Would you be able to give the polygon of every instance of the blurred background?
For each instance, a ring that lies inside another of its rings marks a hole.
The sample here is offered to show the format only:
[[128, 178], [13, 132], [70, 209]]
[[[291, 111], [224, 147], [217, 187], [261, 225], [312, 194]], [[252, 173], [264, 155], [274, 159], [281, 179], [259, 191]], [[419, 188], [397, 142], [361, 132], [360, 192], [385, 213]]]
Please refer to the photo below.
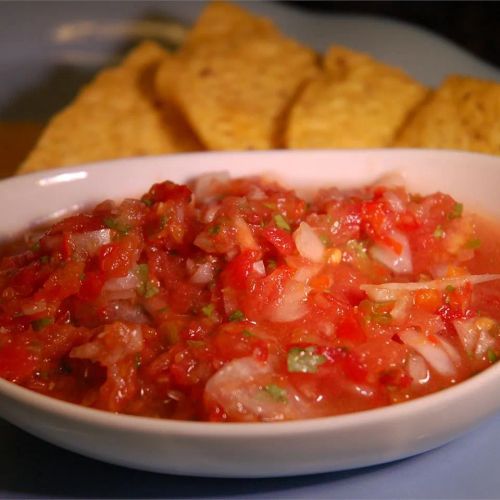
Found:
[[[196, 0], [143, 1], [135, 0], [125, 2], [82, 0], [71, 1], [31, 0], [26, 1], [0, 0], [0, 157], [0, 178], [11, 174], [33, 146], [47, 120], [72, 100], [80, 88], [103, 67], [118, 63], [126, 52], [142, 38], [153, 38], [172, 48], [180, 43], [187, 29], [195, 21], [205, 2]], [[269, 17], [288, 35], [319, 51], [334, 43], [369, 53], [382, 61], [402, 68], [422, 83], [436, 87], [445, 75], [455, 73], [500, 80], [500, 3], [476, 1], [448, 2], [419, 1], [239, 1], [254, 13]], [[165, 25], [172, 27], [166, 36]]]
[[481, 58], [500, 67], [500, 3], [496, 1], [361, 1], [305, 1], [284, 2], [291, 6], [299, 9], [342, 14], [355, 14], [380, 15], [409, 22], [438, 33], [461, 46]]

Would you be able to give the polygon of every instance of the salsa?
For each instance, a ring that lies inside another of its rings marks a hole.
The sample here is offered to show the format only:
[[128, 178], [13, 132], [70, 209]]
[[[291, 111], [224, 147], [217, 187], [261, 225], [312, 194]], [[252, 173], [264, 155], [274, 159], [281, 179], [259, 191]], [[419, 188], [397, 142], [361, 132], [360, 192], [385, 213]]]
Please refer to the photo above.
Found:
[[31, 230], [22, 239], [3, 248], [0, 259], [0, 376], [34, 391], [85, 406], [120, 413], [170, 419], [249, 422], [313, 418], [371, 409], [417, 398], [458, 383], [495, 363], [500, 355], [500, 303], [499, 258], [493, 225], [465, 212], [461, 203], [442, 193], [424, 196], [409, 193], [402, 187], [369, 186], [354, 190], [321, 189], [308, 200], [264, 177], [232, 179], [222, 175], [200, 177], [192, 187], [167, 181], [153, 185], [141, 198], [102, 202], [91, 210], [65, 218], [47, 228]]

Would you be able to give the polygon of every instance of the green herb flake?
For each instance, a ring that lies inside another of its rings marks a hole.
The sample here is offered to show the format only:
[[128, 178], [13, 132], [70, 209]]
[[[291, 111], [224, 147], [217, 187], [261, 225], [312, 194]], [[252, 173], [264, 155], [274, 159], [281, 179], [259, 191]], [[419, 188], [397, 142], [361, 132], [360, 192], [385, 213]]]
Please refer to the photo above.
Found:
[[274, 400], [278, 402], [285, 403], [288, 401], [287, 394], [286, 390], [279, 386], [275, 384], [269, 384], [265, 386], [264, 386], [263, 390]]
[[162, 215], [160, 218], [160, 229], [163, 230], [166, 226], [168, 223], [170, 219], [167, 215]]
[[265, 202], [264, 201], [263, 206], [271, 210], [276, 210], [277, 208], [276, 204], [271, 202]]
[[319, 366], [325, 362], [326, 360], [325, 356], [317, 354], [315, 346], [310, 346], [306, 348], [293, 347], [289, 350], [287, 358], [287, 366], [289, 372], [316, 373]]
[[240, 310], [235, 310], [230, 314], [228, 318], [230, 322], [237, 322], [241, 321], [245, 319], [245, 317], [244, 313]]
[[455, 204], [452, 209], [448, 214], [448, 219], [452, 220], [453, 219], [459, 218], [462, 216], [463, 210], [463, 204], [459, 203], [455, 203]]
[[138, 264], [136, 270], [136, 274], [140, 280], [147, 280], [149, 276], [149, 268], [148, 264], [144, 263]]
[[206, 317], [211, 318], [215, 310], [215, 307], [213, 303], [211, 303], [202, 307], [202, 312]]
[[159, 288], [155, 284], [150, 281], [149, 276], [149, 267], [147, 263], [143, 263], [138, 265], [135, 272], [140, 281], [140, 283], [137, 289], [138, 293], [146, 298], [151, 298], [159, 293]]
[[276, 269], [277, 267], [277, 263], [276, 261], [271, 259], [267, 263], [267, 269], [268, 271], [272, 271]]
[[144, 288], [144, 292], [143, 294], [145, 298], [150, 298], [158, 294], [159, 293], [159, 289], [156, 285], [149, 281], [147, 281]]
[[498, 361], [498, 357], [496, 353], [491, 349], [490, 348], [487, 352], [487, 357], [490, 363], [494, 363]]
[[242, 334], [243, 336], [248, 338], [255, 337], [255, 334], [249, 330], [248, 329], [244, 329], [242, 332]]
[[114, 230], [118, 232], [119, 234], [124, 235], [128, 234], [131, 228], [129, 225], [124, 224], [113, 218], [107, 218], [104, 219], [103, 223], [109, 228]]
[[49, 260], [49, 256], [45, 255], [44, 255], [42, 256], [41, 256], [39, 260], [42, 265], [48, 264], [50, 259]]
[[465, 246], [467, 249], [476, 249], [480, 247], [481, 246], [481, 242], [479, 239], [475, 238], [470, 240], [465, 244]]
[[392, 321], [392, 317], [390, 313], [373, 313], [371, 316], [370, 320], [379, 325], [387, 325], [391, 323]]
[[433, 235], [436, 239], [444, 238], [445, 233], [441, 225], [438, 225], [435, 229]]
[[324, 246], [328, 246], [330, 244], [330, 240], [328, 236], [324, 235], [321, 235], [319, 236], [320, 240]]
[[188, 340], [187, 343], [187, 345], [193, 348], [198, 349], [204, 347], [206, 345], [204, 341], [200, 340]]
[[218, 224], [211, 226], [208, 230], [209, 234], [214, 236], [220, 233], [221, 229], [221, 225], [219, 224]]
[[31, 247], [31, 250], [34, 252], [38, 252], [41, 248], [41, 246], [40, 241], [36, 241]]
[[449, 294], [454, 292], [457, 289], [452, 285], [447, 285], [444, 290], [445, 290], [445, 292]]
[[284, 217], [280, 214], [276, 214], [275, 216], [274, 214], [274, 220], [277, 227], [286, 231], [290, 232], [291, 228], [289, 224]]
[[40, 318], [32, 321], [31, 323], [33, 330], [37, 331], [41, 331], [42, 330], [46, 327], [54, 323], [54, 319], [49, 317], [44, 317], [46, 318]]
[[153, 206], [154, 202], [154, 201], [148, 198], [144, 198], [143, 200], [142, 198], [142, 203], [143, 203], [148, 207], [149, 207]]
[[365, 244], [361, 241], [360, 241], [353, 239], [348, 241], [347, 240], [346, 246], [348, 250], [354, 253], [356, 257], [363, 259], [368, 259], [367, 252], [367, 248]]

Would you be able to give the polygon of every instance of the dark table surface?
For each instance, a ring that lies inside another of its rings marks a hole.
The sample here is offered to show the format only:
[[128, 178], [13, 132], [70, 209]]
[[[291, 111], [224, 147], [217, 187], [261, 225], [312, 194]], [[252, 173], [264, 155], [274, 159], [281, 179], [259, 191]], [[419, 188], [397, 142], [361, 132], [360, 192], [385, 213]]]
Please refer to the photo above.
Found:
[[133, 470], [98, 462], [58, 448], [31, 436], [0, 419], [0, 498], [200, 498], [300, 498], [411, 499], [498, 499], [500, 495], [500, 446], [498, 442], [500, 415], [487, 421], [464, 436], [442, 447], [418, 456], [384, 465], [348, 471], [287, 478], [253, 479], [217, 479], [171, 476]]
[[487, 1], [401, 1], [397, 2], [381, 1], [302, 1], [286, 2], [292, 7], [301, 9], [305, 11], [326, 12], [333, 14], [351, 14], [376, 15], [409, 22], [430, 30], [445, 37], [479, 57], [500, 67], [500, 37], [498, 33], [500, 26], [500, 2]]

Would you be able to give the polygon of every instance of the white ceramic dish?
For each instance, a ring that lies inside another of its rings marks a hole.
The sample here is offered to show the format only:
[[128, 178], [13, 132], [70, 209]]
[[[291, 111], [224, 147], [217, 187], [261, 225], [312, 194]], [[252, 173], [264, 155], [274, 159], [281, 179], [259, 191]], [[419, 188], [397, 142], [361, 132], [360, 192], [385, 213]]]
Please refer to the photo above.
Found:
[[[218, 424], [159, 420], [106, 413], [47, 398], [0, 379], [0, 416], [31, 433], [63, 447], [97, 459], [146, 470], [182, 474], [225, 477], [257, 477], [304, 474], [345, 469], [386, 462], [432, 449], [456, 437], [500, 408], [500, 363], [454, 387], [418, 400], [380, 409], [342, 416], [295, 422], [247, 424]], [[367, 184], [389, 173], [401, 173], [409, 189], [421, 192], [446, 191], [470, 206], [500, 217], [497, 189], [500, 179], [500, 159], [483, 155], [453, 152], [397, 150], [336, 152], [320, 151], [312, 152], [214, 153], [122, 160], [96, 165], [47, 172], [10, 179], [0, 183], [0, 239], [8, 238], [43, 218], [62, 215], [67, 211], [104, 199], [142, 194], [153, 182], [167, 179], [181, 182], [207, 171], [227, 170], [234, 176], [269, 172], [294, 186]]]

